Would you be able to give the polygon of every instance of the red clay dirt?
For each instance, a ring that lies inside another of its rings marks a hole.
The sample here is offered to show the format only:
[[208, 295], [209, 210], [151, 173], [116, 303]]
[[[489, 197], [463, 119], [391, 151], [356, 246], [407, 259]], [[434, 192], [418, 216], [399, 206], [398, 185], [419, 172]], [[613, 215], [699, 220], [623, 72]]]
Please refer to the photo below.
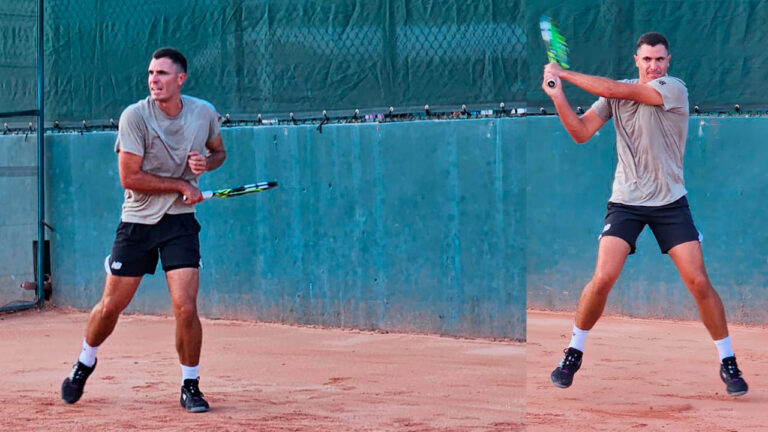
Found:
[[5, 431], [268, 431], [406, 431], [523, 431], [525, 392], [525, 346], [518, 342], [460, 339], [425, 335], [378, 333], [222, 320], [203, 320], [204, 338], [201, 368], [201, 389], [213, 407], [209, 413], [187, 414], [179, 405], [180, 371], [174, 347], [174, 319], [164, 316], [123, 315], [114, 333], [99, 350], [99, 365], [89, 380], [82, 400], [70, 406], [60, 400], [60, 386], [79, 353], [87, 313], [52, 308], [41, 312], [36, 310], [0, 315], [0, 370], [3, 374], [0, 395], [0, 430]]
[[527, 316], [527, 430], [532, 432], [561, 431], [692, 431], [733, 432], [768, 431], [768, 373], [765, 366], [768, 361], [768, 327], [730, 325], [729, 330], [739, 365], [750, 387], [748, 394], [737, 398], [728, 396], [718, 374], [719, 366], [717, 351], [701, 322], [652, 320], [610, 316], [602, 317], [588, 336], [582, 366], [569, 389], [558, 389], [549, 382], [549, 374], [560, 361], [569, 342], [574, 314], [537, 311], [529, 310]]

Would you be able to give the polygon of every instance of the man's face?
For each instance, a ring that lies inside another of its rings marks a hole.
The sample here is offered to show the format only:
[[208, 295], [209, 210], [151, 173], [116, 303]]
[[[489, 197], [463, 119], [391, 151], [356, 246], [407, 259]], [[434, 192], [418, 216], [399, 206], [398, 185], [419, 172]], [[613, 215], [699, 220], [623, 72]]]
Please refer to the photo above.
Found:
[[181, 93], [181, 89], [186, 78], [186, 74], [180, 71], [178, 67], [168, 58], [153, 59], [152, 58], [148, 70], [148, 85], [152, 99], [157, 102], [167, 102], [179, 97]]
[[643, 44], [638, 49], [634, 57], [639, 73], [639, 80], [641, 85], [665, 75], [667, 71], [671, 57], [668, 53], [667, 49], [661, 43], [654, 46]]

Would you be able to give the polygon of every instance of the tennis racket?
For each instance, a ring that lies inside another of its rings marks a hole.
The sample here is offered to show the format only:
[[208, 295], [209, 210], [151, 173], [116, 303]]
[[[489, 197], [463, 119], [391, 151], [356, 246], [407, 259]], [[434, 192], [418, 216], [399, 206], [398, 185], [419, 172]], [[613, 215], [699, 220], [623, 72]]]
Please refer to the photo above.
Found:
[[[213, 198], [228, 198], [260, 192], [278, 187], [278, 183], [273, 181], [269, 181], [267, 182], [262, 182], [240, 186], [239, 187], [204, 191], [202, 193], [203, 199], [206, 200]], [[186, 196], [182, 199], [186, 202]]]
[[[540, 27], [542, 38], [545, 43], [549, 62], [554, 62], [564, 69], [569, 69], [568, 54], [568, 47], [565, 39], [557, 27], [556, 22], [547, 16], [540, 17]], [[554, 80], [550, 79], [546, 82], [550, 88], [554, 88], [556, 84]]]

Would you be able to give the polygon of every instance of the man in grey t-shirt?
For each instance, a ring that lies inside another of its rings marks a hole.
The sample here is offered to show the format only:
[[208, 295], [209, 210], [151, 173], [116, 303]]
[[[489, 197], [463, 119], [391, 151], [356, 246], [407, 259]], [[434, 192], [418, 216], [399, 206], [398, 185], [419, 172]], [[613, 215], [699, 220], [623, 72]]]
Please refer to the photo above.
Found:
[[[685, 284], [696, 300], [702, 321], [716, 344], [720, 360], [720, 375], [730, 396], [744, 395], [749, 389], [738, 368], [731, 346], [724, 308], [707, 275], [700, 244], [700, 235], [693, 223], [687, 200], [683, 177], [683, 157], [688, 127], [688, 100], [687, 89], [682, 81], [666, 74], [670, 59], [666, 37], [658, 33], [646, 33], [638, 39], [635, 60], [640, 78], [620, 81], [564, 70], [552, 62], [545, 67], [542, 88], [553, 101], [565, 129], [577, 143], [587, 142], [609, 119], [614, 118], [618, 158], [611, 196], [608, 203], [604, 227], [599, 242], [597, 264], [592, 278], [583, 290], [578, 306], [571, 341], [561, 362], [549, 377], [554, 386], [566, 388], [572, 384], [574, 374], [580, 368], [586, 336], [602, 314], [608, 294], [618, 277], [627, 257], [635, 251], [635, 241], [646, 225], [650, 226], [663, 253], [668, 254], [676, 266]], [[579, 118], [570, 107], [561, 86], [561, 80], [567, 81], [599, 97], [589, 110]], [[556, 82], [554, 88], [547, 85], [549, 80]]]
[[115, 150], [118, 155], [120, 181], [125, 190], [121, 218], [111, 253], [105, 261], [106, 279], [103, 295], [91, 312], [80, 355], [70, 374], [62, 384], [61, 396], [66, 403], [75, 403], [80, 399], [87, 379], [96, 367], [96, 350], [113, 331], [120, 314], [131, 301], [144, 274], [153, 274], [160, 258], [165, 273], [176, 322], [176, 345], [182, 370], [181, 405], [189, 412], [208, 412], [209, 406], [199, 389], [199, 362], [202, 340], [202, 327], [197, 313], [198, 271], [200, 261], [199, 238], [200, 226], [194, 216], [194, 205], [203, 199], [196, 180], [204, 172], [218, 168], [226, 158], [219, 127], [219, 115], [210, 103], [180, 93], [186, 79], [187, 61], [181, 53], [171, 48], [162, 48], [154, 52], [148, 70], [149, 97], [126, 108], [121, 116]]

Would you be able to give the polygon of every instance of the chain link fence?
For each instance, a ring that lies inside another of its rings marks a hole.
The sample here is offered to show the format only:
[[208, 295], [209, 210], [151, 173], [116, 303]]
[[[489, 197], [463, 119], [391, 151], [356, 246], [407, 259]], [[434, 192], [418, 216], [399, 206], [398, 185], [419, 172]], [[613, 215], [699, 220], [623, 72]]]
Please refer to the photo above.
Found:
[[[570, 45], [572, 67], [577, 71], [619, 79], [637, 75], [631, 55], [638, 35], [651, 29], [667, 34], [674, 59], [670, 73], [683, 79], [689, 87], [691, 107], [702, 113], [765, 113], [767, 88], [760, 76], [768, 61], [755, 43], [768, 29], [750, 24], [768, 18], [768, 8], [762, 0], [731, 2], [660, 2], [583, 0], [579, 2], [532, 0], [415, 1], [401, 0], [219, 0], [185, 1], [49, 0], [45, 2], [46, 107], [48, 123], [87, 129], [99, 124], [111, 127], [126, 106], [146, 96], [146, 67], [151, 53], [160, 46], [175, 46], [188, 56], [190, 69], [185, 92], [211, 101], [222, 114], [230, 113], [232, 119], [257, 122], [258, 115], [282, 122], [321, 119], [323, 110], [333, 119], [351, 117], [356, 108], [362, 116], [386, 117], [391, 106], [395, 114], [411, 118], [425, 112], [424, 107], [450, 116], [466, 105], [469, 114], [498, 108], [503, 101], [509, 109], [526, 107], [528, 113], [551, 112], [551, 102], [540, 89], [541, 69], [546, 59], [538, 27], [538, 17], [544, 13], [557, 19]], [[34, 45], [35, 1], [0, 0], [0, 30], [2, 37], [0, 68], [0, 110], [17, 110], [34, 105]], [[596, 98], [567, 84], [566, 89], [571, 105], [587, 108]], [[21, 119], [17, 129], [24, 134], [27, 120]]]
[[210, 100], [220, 112], [255, 119], [258, 113], [288, 118], [288, 114], [320, 116], [323, 109], [335, 116], [351, 114], [355, 108], [367, 113], [384, 112], [392, 105], [400, 112], [412, 112], [426, 105], [459, 108], [463, 103], [477, 109], [505, 102], [510, 107], [523, 104], [526, 39], [520, 3], [495, 0], [428, 2], [351, 0], [336, 2], [314, 0], [278, 1], [206, 1], [198, 2], [162, 1], [123, 2], [86, 0], [53, 0], [46, 2], [46, 22], [48, 119], [78, 125], [83, 121], [116, 119], [124, 107], [146, 96], [146, 68], [152, 51], [162, 46], [175, 46], [188, 56], [190, 74], [184, 92]]

